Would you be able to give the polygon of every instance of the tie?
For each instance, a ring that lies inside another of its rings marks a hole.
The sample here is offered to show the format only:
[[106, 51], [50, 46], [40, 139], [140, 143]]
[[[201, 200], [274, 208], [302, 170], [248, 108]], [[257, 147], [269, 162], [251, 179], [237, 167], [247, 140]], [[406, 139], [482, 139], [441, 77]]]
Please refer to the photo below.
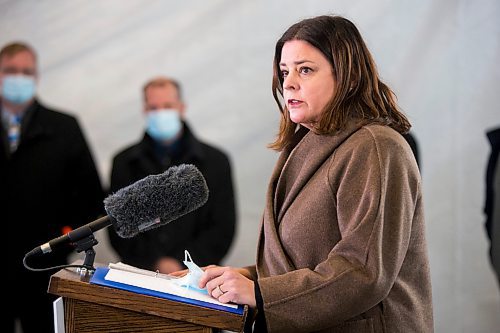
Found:
[[10, 151], [13, 152], [17, 149], [19, 143], [21, 128], [21, 119], [19, 115], [11, 115], [9, 118], [8, 138], [10, 146]]

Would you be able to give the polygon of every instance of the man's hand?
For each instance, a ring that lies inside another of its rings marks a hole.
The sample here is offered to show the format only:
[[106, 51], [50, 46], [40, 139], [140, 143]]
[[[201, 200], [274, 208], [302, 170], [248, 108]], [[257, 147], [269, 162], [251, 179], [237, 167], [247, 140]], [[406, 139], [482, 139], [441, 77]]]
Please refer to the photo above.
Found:
[[156, 266], [156, 270], [163, 274], [170, 274], [170, 273], [179, 271], [183, 269], [183, 267], [179, 261], [173, 258], [169, 257], [163, 257], [157, 262]]

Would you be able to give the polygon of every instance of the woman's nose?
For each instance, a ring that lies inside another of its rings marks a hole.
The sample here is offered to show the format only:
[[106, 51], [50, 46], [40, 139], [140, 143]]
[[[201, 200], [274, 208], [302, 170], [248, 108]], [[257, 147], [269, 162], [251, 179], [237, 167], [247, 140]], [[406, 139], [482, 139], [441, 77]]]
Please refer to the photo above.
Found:
[[289, 73], [284, 79], [283, 86], [284, 89], [289, 90], [293, 90], [298, 88], [298, 82], [296, 77], [293, 73]]

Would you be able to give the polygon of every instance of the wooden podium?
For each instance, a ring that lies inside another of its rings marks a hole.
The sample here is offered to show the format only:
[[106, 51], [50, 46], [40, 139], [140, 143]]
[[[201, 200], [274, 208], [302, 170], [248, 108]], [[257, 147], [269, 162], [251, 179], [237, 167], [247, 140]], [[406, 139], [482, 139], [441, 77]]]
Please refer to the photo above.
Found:
[[64, 269], [51, 276], [48, 292], [63, 297], [64, 303], [65, 333], [107, 332], [217, 332], [221, 329], [238, 332], [243, 332], [244, 324], [248, 309], [245, 305], [243, 315], [183, 303], [166, 299], [154, 297], [89, 283], [89, 276], [82, 276], [73, 269]]

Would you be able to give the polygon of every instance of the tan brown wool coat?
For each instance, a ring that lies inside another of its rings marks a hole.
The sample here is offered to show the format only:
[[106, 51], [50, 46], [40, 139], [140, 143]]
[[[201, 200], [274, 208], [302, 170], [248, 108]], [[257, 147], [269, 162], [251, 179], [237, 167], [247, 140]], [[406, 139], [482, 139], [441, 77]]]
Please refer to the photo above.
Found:
[[368, 125], [352, 124], [345, 131], [333, 136], [317, 135], [304, 129], [298, 132], [295, 147], [282, 153], [271, 178], [258, 248], [256, 272], [264, 304], [268, 332], [433, 332], [433, 319], [430, 278], [425, 236], [420, 174], [410, 148], [400, 134], [389, 127], [375, 124]]

